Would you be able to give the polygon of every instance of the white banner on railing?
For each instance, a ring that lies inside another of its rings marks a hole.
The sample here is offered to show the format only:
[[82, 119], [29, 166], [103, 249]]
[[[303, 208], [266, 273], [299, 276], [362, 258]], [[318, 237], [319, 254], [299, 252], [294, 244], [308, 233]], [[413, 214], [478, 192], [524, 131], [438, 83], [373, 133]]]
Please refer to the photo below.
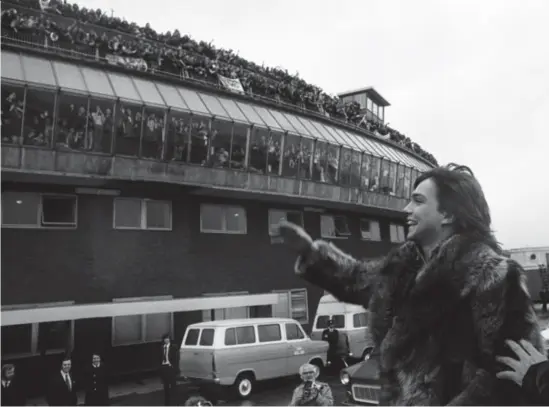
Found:
[[389, 138], [390, 140], [390, 133], [388, 133], [385, 135], [383, 135], [376, 130], [375, 130], [374, 134], [378, 137], [382, 139], [388, 140]]
[[218, 76], [219, 80], [224, 87], [229, 90], [236, 93], [240, 93], [244, 94], [245, 93], [241, 83], [239, 79], [234, 79], [226, 77], [223, 76], [218, 74]]
[[106, 54], [106, 58], [109, 64], [121, 66], [128, 68], [137, 70], [142, 71], [147, 71], [148, 67], [147, 62], [140, 58], [129, 57], [111, 54]]

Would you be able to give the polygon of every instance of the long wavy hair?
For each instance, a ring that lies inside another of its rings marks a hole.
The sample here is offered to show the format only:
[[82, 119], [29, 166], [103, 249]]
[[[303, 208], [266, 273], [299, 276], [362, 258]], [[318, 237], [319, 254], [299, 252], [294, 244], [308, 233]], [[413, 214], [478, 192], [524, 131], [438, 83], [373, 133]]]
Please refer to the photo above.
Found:
[[485, 243], [498, 253], [502, 253], [501, 244], [497, 241], [491, 228], [491, 217], [489, 207], [482, 189], [472, 170], [467, 166], [451, 163], [445, 166], [438, 167], [421, 174], [414, 183], [414, 188], [427, 179], [432, 179], [437, 187], [438, 210], [454, 217], [453, 225], [455, 233], [468, 236], [474, 241]]

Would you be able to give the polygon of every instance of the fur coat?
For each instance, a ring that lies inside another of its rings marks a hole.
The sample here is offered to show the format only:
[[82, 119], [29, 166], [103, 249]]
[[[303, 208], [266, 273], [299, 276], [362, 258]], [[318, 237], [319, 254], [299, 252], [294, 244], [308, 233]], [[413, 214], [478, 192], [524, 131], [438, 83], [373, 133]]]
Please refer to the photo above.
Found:
[[330, 292], [341, 301], [362, 305], [370, 311], [369, 328], [376, 348], [374, 358], [379, 364], [381, 388], [380, 405], [515, 405], [524, 403], [519, 388], [509, 381], [495, 378], [496, 372], [504, 367], [494, 360], [496, 355], [511, 355], [504, 343], [505, 339], [528, 339], [539, 350], [543, 349], [540, 331], [525, 283], [523, 271], [517, 263], [499, 255], [484, 243], [475, 242], [463, 235], [454, 235], [438, 246], [426, 262], [417, 245], [410, 241], [395, 249], [381, 261], [359, 261], [344, 253], [332, 244], [319, 240], [314, 242], [312, 250], [299, 256], [296, 265], [296, 273], [310, 282]]

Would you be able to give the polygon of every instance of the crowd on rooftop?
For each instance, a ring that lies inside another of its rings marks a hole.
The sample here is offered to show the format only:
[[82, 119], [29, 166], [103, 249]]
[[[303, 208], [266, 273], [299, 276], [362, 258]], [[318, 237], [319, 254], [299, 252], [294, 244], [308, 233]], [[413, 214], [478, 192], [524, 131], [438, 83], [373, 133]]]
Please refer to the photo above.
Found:
[[178, 30], [159, 33], [148, 25], [140, 26], [123, 18], [110, 15], [100, 9], [94, 10], [80, 7], [76, 4], [58, 0], [11, 0], [4, 2], [2, 13], [2, 35], [13, 36], [29, 36], [39, 42], [44, 42], [44, 37], [51, 47], [65, 48], [77, 52], [104, 58], [108, 55], [114, 55], [141, 59], [148, 70], [171, 73], [180, 77], [197, 79], [217, 83], [219, 75], [239, 80], [246, 93], [266, 97], [314, 111], [365, 129], [381, 137], [387, 138], [416, 153], [436, 165], [435, 158], [406, 136], [378, 121], [366, 119], [362, 108], [358, 102], [343, 103], [338, 97], [329, 95], [316, 86], [309, 84], [298, 76], [281, 69], [262, 66], [244, 59], [232, 50], [218, 49], [211, 43], [199, 42], [186, 35], [182, 35]]

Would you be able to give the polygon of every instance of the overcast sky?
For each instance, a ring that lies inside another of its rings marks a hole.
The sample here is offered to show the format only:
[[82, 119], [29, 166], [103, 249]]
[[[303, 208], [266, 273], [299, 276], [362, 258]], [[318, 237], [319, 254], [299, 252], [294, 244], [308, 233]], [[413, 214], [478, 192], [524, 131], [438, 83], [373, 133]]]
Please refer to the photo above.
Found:
[[492, 211], [493, 227], [499, 240], [508, 248], [549, 245], [549, 56], [547, 41], [549, 37], [549, 1], [407, 0], [356, 0], [284, 0], [270, 1], [248, 0], [162, 0], [146, 1], [124, 0], [79, 0], [81, 6], [103, 9], [141, 24], [149, 22], [156, 31], [178, 30], [198, 40], [213, 41], [217, 47], [232, 49], [248, 60], [274, 67], [280, 66], [333, 94], [371, 85], [391, 103], [384, 114], [390, 126], [405, 134], [435, 156], [440, 163], [456, 162], [470, 166], [482, 184]]

